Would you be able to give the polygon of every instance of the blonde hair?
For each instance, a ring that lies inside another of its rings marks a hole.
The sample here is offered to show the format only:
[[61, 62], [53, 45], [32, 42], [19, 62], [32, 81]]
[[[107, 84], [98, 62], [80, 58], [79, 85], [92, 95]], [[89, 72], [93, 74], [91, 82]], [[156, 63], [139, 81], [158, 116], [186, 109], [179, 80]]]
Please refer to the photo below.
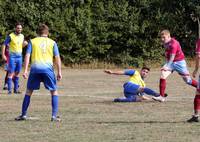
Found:
[[170, 37], [170, 31], [166, 29], [164, 31], [163, 29], [160, 33], [161, 37], [163, 35], [169, 35]]

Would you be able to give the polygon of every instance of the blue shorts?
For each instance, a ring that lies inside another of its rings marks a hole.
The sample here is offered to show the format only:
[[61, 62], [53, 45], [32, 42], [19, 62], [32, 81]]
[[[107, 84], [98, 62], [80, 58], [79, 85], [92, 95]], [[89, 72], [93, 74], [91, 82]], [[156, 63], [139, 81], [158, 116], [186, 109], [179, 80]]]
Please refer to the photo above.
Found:
[[27, 89], [32, 90], [39, 90], [40, 88], [40, 82], [44, 82], [43, 83], [46, 89], [51, 90], [49, 91], [53, 91], [57, 90], [56, 80], [54, 72], [52, 71], [53, 72], [43, 73], [30, 73], [29, 76], [27, 85]]
[[18, 72], [19, 73], [21, 71], [22, 67], [22, 57], [11, 57], [10, 55], [8, 67], [9, 73]]
[[138, 95], [138, 90], [140, 87], [140, 85], [135, 84], [131, 82], [127, 82], [123, 85], [124, 89], [124, 93], [125, 97], [129, 98], [130, 97], [134, 95]]
[[189, 74], [189, 70], [188, 72], [187, 66], [185, 60], [181, 60], [183, 61], [177, 61], [172, 63], [170, 67], [170, 70], [175, 71], [176, 71], [181, 75], [188, 76]]

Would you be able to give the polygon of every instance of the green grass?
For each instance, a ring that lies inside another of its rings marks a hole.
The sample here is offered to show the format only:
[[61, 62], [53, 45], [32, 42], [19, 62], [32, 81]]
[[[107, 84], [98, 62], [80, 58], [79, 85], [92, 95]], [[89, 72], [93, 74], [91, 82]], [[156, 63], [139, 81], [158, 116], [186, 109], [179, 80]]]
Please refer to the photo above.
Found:
[[[14, 118], [20, 114], [23, 95], [17, 95], [7, 96], [5, 90], [0, 97], [0, 142], [55, 142], [162, 142], [198, 142], [200, 137], [200, 123], [190, 124], [186, 123], [186, 120], [191, 117], [193, 105], [193, 98], [195, 91], [195, 89], [184, 84], [182, 80], [177, 74], [173, 74], [168, 80], [171, 85], [166, 86], [169, 94], [168, 101], [164, 103], [153, 102], [126, 103], [122, 104], [118, 103], [113, 103], [112, 99], [116, 97], [122, 96], [122, 84], [129, 78], [122, 76], [110, 76], [103, 73], [102, 70], [63, 70], [63, 80], [59, 84], [59, 94], [61, 94], [60, 99], [59, 113], [63, 121], [59, 123], [53, 123], [50, 121], [51, 111], [51, 99], [48, 92], [43, 87], [32, 96], [31, 103], [28, 113], [31, 117], [36, 119], [20, 122], [14, 121]], [[158, 90], [159, 70], [154, 70], [146, 81], [148, 86], [154, 89]], [[21, 86], [26, 86], [26, 80], [21, 80]], [[24, 92], [26, 88], [22, 87], [20, 89]]]

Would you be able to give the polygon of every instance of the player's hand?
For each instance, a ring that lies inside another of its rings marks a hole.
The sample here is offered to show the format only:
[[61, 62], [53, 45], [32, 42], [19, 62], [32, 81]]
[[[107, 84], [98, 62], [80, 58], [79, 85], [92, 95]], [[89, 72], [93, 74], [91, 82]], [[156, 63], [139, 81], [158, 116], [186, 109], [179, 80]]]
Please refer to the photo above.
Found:
[[28, 44], [29, 43], [25, 40], [23, 43], [23, 47], [27, 46]]
[[105, 73], [112, 74], [112, 71], [110, 70], [104, 70]]
[[26, 72], [23, 73], [23, 78], [26, 79], [28, 78], [28, 73]]
[[57, 80], [60, 81], [62, 79], [62, 75], [63, 74], [59, 73], [57, 75]]
[[197, 70], [194, 70], [192, 74], [193, 78], [195, 78], [197, 73]]
[[170, 71], [170, 68], [166, 65], [165, 65], [160, 69], [166, 71]]

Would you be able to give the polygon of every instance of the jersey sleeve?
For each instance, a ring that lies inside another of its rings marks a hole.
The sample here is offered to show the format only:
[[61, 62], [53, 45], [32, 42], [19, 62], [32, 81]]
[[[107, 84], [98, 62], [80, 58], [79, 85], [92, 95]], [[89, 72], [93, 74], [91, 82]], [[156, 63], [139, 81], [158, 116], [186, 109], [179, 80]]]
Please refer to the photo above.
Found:
[[33, 43], [29, 42], [26, 50], [26, 54], [31, 54], [32, 50], [32, 44]]
[[7, 36], [4, 42], [4, 45], [8, 45], [10, 43], [11, 39], [11, 37], [9, 36]]
[[131, 76], [135, 74], [135, 70], [131, 69], [126, 69], [128, 70], [125, 70], [124, 74], [127, 75]]
[[59, 56], [59, 52], [57, 43], [54, 43], [53, 51], [54, 55], [55, 56]]

